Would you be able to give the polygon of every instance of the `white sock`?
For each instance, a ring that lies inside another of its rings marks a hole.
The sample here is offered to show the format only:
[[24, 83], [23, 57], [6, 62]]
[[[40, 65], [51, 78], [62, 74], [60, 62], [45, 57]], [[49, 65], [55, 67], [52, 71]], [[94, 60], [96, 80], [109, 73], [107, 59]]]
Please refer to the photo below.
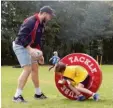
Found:
[[17, 89], [15, 94], [14, 97], [17, 97], [22, 94], [22, 90], [21, 89]]
[[42, 93], [40, 88], [35, 88], [35, 92], [38, 96], [39, 95]]

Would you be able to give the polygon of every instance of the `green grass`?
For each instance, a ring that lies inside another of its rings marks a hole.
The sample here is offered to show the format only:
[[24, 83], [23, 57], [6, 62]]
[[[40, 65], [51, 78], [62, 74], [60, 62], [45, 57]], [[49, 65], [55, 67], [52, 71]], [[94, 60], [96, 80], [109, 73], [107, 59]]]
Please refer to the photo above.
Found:
[[19, 103], [14, 103], [12, 102], [12, 98], [15, 92], [17, 84], [17, 79], [21, 72], [21, 69], [11, 68], [13, 67], [8, 66], [4, 66], [1, 68], [2, 76], [2, 108], [113, 108], [113, 65], [106, 65], [102, 66], [103, 75], [103, 79], [102, 84], [98, 92], [99, 92], [100, 96], [101, 96], [99, 101], [97, 102], [96, 102], [91, 99], [87, 100], [88, 101], [80, 102], [74, 101], [67, 99], [61, 95], [55, 86], [54, 77], [54, 73], [52, 72], [48, 72], [48, 68], [47, 66], [43, 67], [40, 67], [40, 74], [39, 72], [40, 80], [40, 86], [43, 91], [48, 97], [48, 99], [44, 100], [36, 100], [33, 98], [34, 92], [34, 88], [32, 83], [29, 77], [29, 80], [25, 87], [23, 94], [26, 100], [29, 101], [27, 104]]

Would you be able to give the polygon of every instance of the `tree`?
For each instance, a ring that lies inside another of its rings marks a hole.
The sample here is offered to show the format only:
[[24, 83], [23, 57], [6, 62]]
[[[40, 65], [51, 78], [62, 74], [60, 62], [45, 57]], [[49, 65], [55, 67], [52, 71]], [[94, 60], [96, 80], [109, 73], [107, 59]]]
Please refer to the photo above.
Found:
[[[103, 53], [105, 63], [110, 62], [110, 64], [113, 60], [113, 58], [110, 59], [110, 57], [113, 52], [112, 47], [109, 48], [109, 46], [112, 46], [113, 41], [112, 36], [113, 38], [113, 2], [99, 1], [101, 2], [85, 1], [33, 1], [2, 1], [1, 4], [2, 9], [1, 13], [2, 15], [1, 22], [2, 26], [1, 31], [2, 40], [1, 38], [2, 48], [2, 64], [13, 64], [17, 61], [12, 50], [12, 42], [15, 38], [17, 35], [19, 28], [21, 24], [25, 18], [32, 15], [36, 12], [38, 12], [41, 7], [45, 5], [49, 5], [56, 10], [56, 17], [50, 22], [46, 25], [45, 32], [42, 39], [42, 44], [45, 60], [48, 64], [48, 60], [52, 54], [53, 51], [56, 50], [59, 52], [60, 57], [62, 57], [70, 53], [79, 52], [91, 54], [93, 57], [96, 56], [97, 52], [99, 52]], [[101, 47], [101, 52], [100, 49], [100, 45]]]

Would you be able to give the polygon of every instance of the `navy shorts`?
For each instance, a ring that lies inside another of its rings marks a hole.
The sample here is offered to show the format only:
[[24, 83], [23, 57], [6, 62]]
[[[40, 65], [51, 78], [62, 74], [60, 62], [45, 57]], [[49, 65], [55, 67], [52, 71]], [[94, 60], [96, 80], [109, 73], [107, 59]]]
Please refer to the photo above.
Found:
[[84, 85], [84, 87], [87, 87], [89, 83], [90, 76], [88, 75], [84, 81], [80, 83]]

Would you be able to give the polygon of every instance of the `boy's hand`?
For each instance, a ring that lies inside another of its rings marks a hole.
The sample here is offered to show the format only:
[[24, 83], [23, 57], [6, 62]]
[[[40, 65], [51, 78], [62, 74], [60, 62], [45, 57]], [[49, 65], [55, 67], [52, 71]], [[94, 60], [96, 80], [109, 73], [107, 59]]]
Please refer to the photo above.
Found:
[[32, 58], [33, 57], [35, 59], [36, 59], [40, 58], [43, 54], [42, 51], [41, 51], [37, 49], [32, 48], [29, 46], [26, 47], [28, 51]]
[[64, 79], [60, 80], [58, 82], [59, 84], [63, 84], [67, 81]]
[[61, 80], [58, 81], [59, 84], [63, 84], [63, 81]]
[[39, 59], [39, 63], [42, 64], [44, 64], [44, 57], [42, 55]]
[[71, 85], [71, 81], [67, 80], [66, 80], [68, 85]]

